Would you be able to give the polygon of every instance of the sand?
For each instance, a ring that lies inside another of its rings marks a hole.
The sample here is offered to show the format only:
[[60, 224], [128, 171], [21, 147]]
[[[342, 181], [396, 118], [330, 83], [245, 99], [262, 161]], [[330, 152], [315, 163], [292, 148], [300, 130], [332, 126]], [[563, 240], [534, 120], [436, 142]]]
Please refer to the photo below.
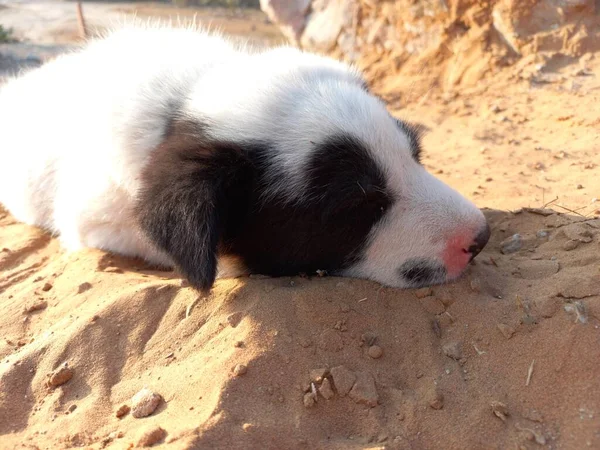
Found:
[[[494, 78], [458, 92], [432, 92], [426, 97], [389, 103], [394, 113], [427, 126], [424, 163], [431, 171], [483, 207], [493, 231], [491, 242], [459, 282], [420, 290], [397, 290], [366, 281], [337, 278], [244, 278], [219, 280], [210, 296], [201, 297], [173, 272], [152, 271], [145, 263], [92, 250], [66, 254], [55, 239], [0, 212], [0, 448], [126, 448], [153, 443], [166, 448], [232, 449], [378, 449], [569, 449], [600, 448], [600, 215], [598, 166], [600, 162], [600, 57], [594, 55], [546, 68], [544, 83], [520, 76], [524, 69], [510, 66]], [[150, 416], [133, 417], [134, 395], [143, 390], [154, 406]], [[390, 81], [377, 89], [388, 97], [399, 89]]]

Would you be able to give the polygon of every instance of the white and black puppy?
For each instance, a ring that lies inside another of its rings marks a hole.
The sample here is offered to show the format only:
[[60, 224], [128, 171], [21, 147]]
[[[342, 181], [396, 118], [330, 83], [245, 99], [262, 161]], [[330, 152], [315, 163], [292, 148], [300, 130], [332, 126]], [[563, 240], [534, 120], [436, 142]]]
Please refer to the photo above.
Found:
[[195, 30], [155, 26], [126, 26], [4, 84], [0, 89], [0, 200], [19, 221], [40, 226], [59, 236], [63, 245], [72, 251], [86, 246], [143, 258], [161, 266], [175, 266], [199, 289], [210, 289], [216, 277], [218, 256], [234, 255], [250, 272], [276, 276], [326, 271], [330, 274], [370, 279], [394, 287], [416, 287], [441, 283], [458, 277], [489, 240], [490, 230], [482, 213], [472, 203], [428, 173], [419, 162], [420, 146], [417, 132], [411, 126], [392, 117], [381, 100], [368, 93], [358, 72], [340, 62], [287, 47], [252, 52], [217, 36]]

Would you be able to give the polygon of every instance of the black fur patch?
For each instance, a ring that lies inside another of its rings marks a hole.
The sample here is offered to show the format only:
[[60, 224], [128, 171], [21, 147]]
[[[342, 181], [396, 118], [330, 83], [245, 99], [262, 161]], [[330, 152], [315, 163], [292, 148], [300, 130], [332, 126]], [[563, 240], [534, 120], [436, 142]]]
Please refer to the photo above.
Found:
[[414, 287], [420, 287], [438, 284], [442, 283], [445, 279], [447, 274], [446, 269], [440, 264], [434, 263], [425, 259], [413, 259], [405, 262], [398, 270], [400, 276], [401, 276]]
[[176, 124], [170, 138], [155, 150], [142, 176], [142, 186], [136, 212], [141, 227], [157, 247], [169, 254], [192, 285], [202, 290], [208, 290], [215, 281], [217, 262], [217, 251], [223, 229], [231, 222], [239, 219], [238, 205], [247, 205], [250, 193], [239, 186], [250, 186], [253, 182], [254, 173], [246, 153], [248, 149], [229, 143], [207, 143], [202, 135], [200, 125], [184, 122]]
[[251, 271], [273, 275], [294, 275], [300, 273], [313, 273], [321, 269], [333, 274], [346, 267], [360, 257], [367, 237], [374, 224], [382, 217], [393, 200], [386, 191], [385, 178], [362, 144], [356, 139], [346, 135], [333, 136], [325, 142], [317, 143], [307, 167], [298, 170], [305, 170], [308, 181], [307, 201], [291, 205], [283, 199], [273, 199], [262, 205], [255, 191], [252, 209], [239, 233], [226, 240], [227, 251], [240, 256]]
[[158, 247], [170, 255], [193, 286], [207, 291], [215, 280], [218, 253], [236, 256], [252, 272], [275, 276], [309, 274], [321, 269], [333, 274], [360, 258], [367, 237], [374, 224], [383, 216], [393, 200], [387, 192], [383, 175], [364, 147], [357, 139], [344, 135], [331, 137], [328, 141], [317, 144], [306, 167], [297, 169], [306, 171], [307, 182], [306, 201], [291, 203], [282, 198], [263, 200], [266, 163], [275, 150], [264, 143], [244, 143], [208, 142], [203, 135], [201, 125], [188, 121], [179, 121], [174, 126], [169, 138], [155, 152], [143, 175], [141, 193], [137, 210], [138, 219], [142, 229]]

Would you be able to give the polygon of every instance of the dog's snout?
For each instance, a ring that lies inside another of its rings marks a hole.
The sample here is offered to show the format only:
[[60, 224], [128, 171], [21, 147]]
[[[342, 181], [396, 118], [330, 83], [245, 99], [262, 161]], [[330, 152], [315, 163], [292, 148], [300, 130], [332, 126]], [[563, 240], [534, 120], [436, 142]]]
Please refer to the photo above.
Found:
[[470, 260], [472, 261], [484, 248], [487, 244], [490, 238], [491, 234], [491, 229], [487, 223], [485, 226], [478, 234], [475, 238], [473, 243], [468, 249], [468, 251], [471, 255]]

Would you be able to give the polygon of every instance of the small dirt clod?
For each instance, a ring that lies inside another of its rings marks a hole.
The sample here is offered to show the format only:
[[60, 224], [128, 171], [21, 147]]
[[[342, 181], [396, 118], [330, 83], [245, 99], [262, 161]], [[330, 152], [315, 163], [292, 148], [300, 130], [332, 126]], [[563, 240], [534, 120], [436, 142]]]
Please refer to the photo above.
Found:
[[27, 309], [24, 310], [24, 314], [28, 314], [34, 312], [46, 309], [49, 303], [45, 300], [40, 300], [25, 308]]
[[119, 419], [123, 417], [129, 413], [131, 409], [128, 405], [124, 404], [117, 409], [117, 410], [115, 414], [118, 419], [119, 417]]
[[247, 373], [247, 366], [246, 366], [242, 364], [239, 364], [234, 367], [233, 372], [234, 376], [241, 376]]
[[62, 385], [66, 383], [73, 377], [74, 373], [73, 369], [69, 368], [67, 363], [64, 363], [63, 365], [53, 372], [49, 374], [47, 383], [49, 387], [54, 388]]
[[143, 431], [138, 440], [136, 446], [141, 448], [146, 447], [150, 447], [157, 443], [161, 441], [166, 437], [167, 433], [162, 427], [156, 426]]

